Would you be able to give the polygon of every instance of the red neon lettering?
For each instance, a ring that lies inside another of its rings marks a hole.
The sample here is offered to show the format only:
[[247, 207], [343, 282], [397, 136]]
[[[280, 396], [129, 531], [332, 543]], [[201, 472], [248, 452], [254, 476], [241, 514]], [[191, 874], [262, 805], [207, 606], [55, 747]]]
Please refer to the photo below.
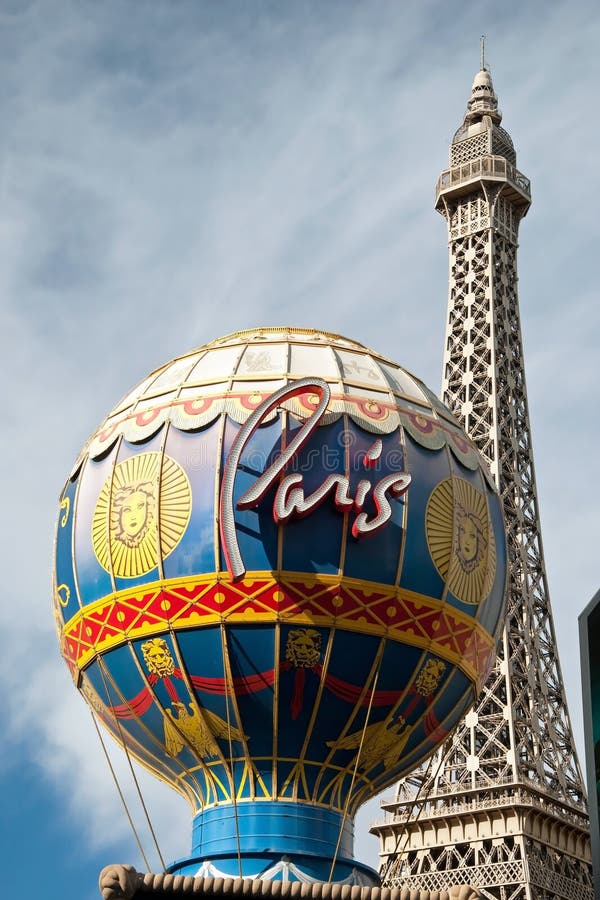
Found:
[[[313, 414], [309, 416], [290, 443], [273, 464], [268, 467], [239, 499], [236, 505], [238, 509], [256, 508], [307, 441], [323, 417], [330, 398], [330, 389], [326, 382], [317, 378], [303, 378], [278, 390], [257, 407], [240, 429], [226, 460], [221, 488], [219, 525], [222, 545], [227, 567], [234, 581], [241, 579], [246, 571], [237, 540], [233, 499], [235, 477], [243, 451], [256, 430], [273, 410], [284, 401], [304, 393], [317, 393], [319, 401]], [[343, 513], [353, 509], [358, 513], [352, 525], [352, 534], [356, 539], [376, 532], [390, 520], [392, 512], [389, 498], [397, 499], [405, 493], [411, 481], [410, 474], [404, 472], [386, 475], [373, 487], [373, 500], [377, 514], [369, 519], [363, 508], [372, 486], [370, 481], [359, 480], [354, 499], [350, 495], [349, 477], [341, 474], [330, 474], [317, 489], [307, 496], [304, 491], [303, 477], [299, 472], [284, 476], [278, 485], [273, 505], [274, 521], [283, 525], [293, 517], [300, 518], [308, 515], [331, 495], [336, 508]], [[374, 467], [381, 456], [383, 442], [378, 438], [368, 450], [363, 461], [365, 468]]]

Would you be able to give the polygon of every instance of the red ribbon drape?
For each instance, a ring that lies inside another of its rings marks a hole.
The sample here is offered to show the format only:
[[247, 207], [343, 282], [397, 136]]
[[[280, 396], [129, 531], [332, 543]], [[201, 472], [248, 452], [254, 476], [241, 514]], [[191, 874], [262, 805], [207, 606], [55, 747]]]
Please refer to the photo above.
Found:
[[[233, 678], [234, 693], [238, 696], [252, 694], [273, 686], [276, 679], [276, 668], [254, 674]], [[151, 706], [153, 697], [149, 687], [145, 687], [128, 702], [111, 707], [113, 712], [118, 718], [130, 718], [143, 715]], [[324, 678], [324, 685], [327, 690], [343, 701], [354, 704], [358, 702], [364, 690], [364, 686], [354, 685], [327, 673]], [[292, 719], [296, 719], [302, 710], [307, 668], [295, 667], [291, 711]], [[227, 691], [227, 682], [225, 678], [211, 678], [191, 675], [190, 681], [195, 690], [214, 695], [225, 695]], [[366, 707], [370, 702], [376, 707], [393, 705], [397, 701], [399, 692], [379, 690], [374, 692], [372, 702], [370, 692], [364, 695], [361, 705]], [[171, 676], [160, 677], [154, 673], [148, 676], [148, 682], [151, 688], [161, 679], [172, 702], [181, 702]], [[320, 663], [308, 670], [319, 678], [323, 678], [323, 668]], [[291, 662], [285, 661], [280, 664], [279, 671], [284, 672], [292, 668]], [[174, 668], [173, 677], [179, 680], [184, 680], [180, 668]]]

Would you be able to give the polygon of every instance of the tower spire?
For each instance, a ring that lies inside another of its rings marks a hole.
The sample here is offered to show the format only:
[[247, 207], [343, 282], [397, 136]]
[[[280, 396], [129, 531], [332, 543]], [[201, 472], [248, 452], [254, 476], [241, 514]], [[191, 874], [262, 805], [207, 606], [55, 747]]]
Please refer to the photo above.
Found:
[[489, 116], [494, 124], [499, 125], [502, 117], [498, 107], [498, 100], [495, 93], [490, 72], [483, 64], [480, 70], [476, 75], [473, 82], [465, 116], [464, 123], [471, 124], [482, 121], [485, 116]]
[[480, 42], [480, 70], [486, 70], [485, 59], [485, 35], [481, 35]]
[[509, 572], [506, 621], [496, 663], [479, 699], [429, 769], [400, 784], [394, 801], [384, 805], [389, 819], [372, 830], [380, 835], [384, 885], [438, 891], [454, 883], [468, 883], [497, 900], [591, 900], [593, 893], [590, 866], [589, 827], [583, 781], [573, 741], [556, 644], [543, 555], [530, 428], [517, 291], [518, 228], [530, 205], [530, 181], [516, 169], [516, 156], [510, 135], [503, 129], [490, 74], [482, 65], [474, 80], [465, 118], [450, 146], [450, 166], [438, 178], [435, 207], [446, 219], [449, 235], [450, 277], [442, 394], [488, 462], [502, 498], [507, 532]]

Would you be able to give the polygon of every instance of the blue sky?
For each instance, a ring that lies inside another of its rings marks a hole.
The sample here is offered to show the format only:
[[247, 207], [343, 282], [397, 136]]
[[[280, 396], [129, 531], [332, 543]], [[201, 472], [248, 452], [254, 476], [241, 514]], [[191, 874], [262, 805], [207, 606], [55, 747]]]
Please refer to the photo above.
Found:
[[[98, 872], [107, 862], [128, 861], [143, 870], [84, 705], [74, 690], [57, 648], [50, 603], [50, 568], [57, 495], [83, 442], [120, 396], [157, 364], [221, 334], [255, 325], [300, 324], [344, 333], [386, 354], [439, 390], [447, 292], [446, 224], [433, 210], [433, 188], [464, 110], [479, 59], [479, 35], [488, 34], [488, 60], [521, 170], [532, 180], [533, 206], [521, 227], [520, 296], [533, 437], [548, 575], [564, 676], [578, 744], [582, 744], [577, 616], [598, 588], [597, 460], [598, 420], [598, 115], [600, 13], [595, 2], [410, 2], [186, 0], [104, 1], [0, 0], [0, 309], [5, 412], [2, 447], [2, 591], [0, 625], [5, 638], [0, 676], [4, 737], [1, 761], [0, 853], [5, 891], [25, 900], [38, 896], [42, 872], [47, 900], [93, 900]], [[143, 774], [142, 783], [163, 854], [168, 859], [187, 852], [191, 820], [186, 805]], [[365, 834], [379, 807], [375, 802], [358, 818], [358, 855], [376, 865], [377, 843]], [[143, 836], [152, 867], [158, 869], [157, 856]], [[130, 785], [117, 750], [114, 762]]]

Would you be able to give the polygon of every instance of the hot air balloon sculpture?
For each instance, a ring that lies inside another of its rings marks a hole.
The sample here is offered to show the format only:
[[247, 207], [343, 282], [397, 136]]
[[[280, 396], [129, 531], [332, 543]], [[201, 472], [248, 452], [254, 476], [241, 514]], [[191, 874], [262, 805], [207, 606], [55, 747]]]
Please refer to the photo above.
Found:
[[500, 504], [486, 466], [449, 411], [415, 376], [354, 341], [320, 331], [266, 328], [229, 335], [172, 361], [150, 375], [112, 411], [86, 445], [61, 494], [56, 540], [54, 602], [61, 649], [77, 687], [103, 724], [134, 758], [189, 799], [194, 815], [191, 854], [169, 867], [173, 873], [242, 875], [265, 878], [376, 883], [376, 872], [353, 859], [353, 817], [359, 805], [421, 764], [449, 734], [478, 694], [493, 659], [505, 587], [506, 549]]

